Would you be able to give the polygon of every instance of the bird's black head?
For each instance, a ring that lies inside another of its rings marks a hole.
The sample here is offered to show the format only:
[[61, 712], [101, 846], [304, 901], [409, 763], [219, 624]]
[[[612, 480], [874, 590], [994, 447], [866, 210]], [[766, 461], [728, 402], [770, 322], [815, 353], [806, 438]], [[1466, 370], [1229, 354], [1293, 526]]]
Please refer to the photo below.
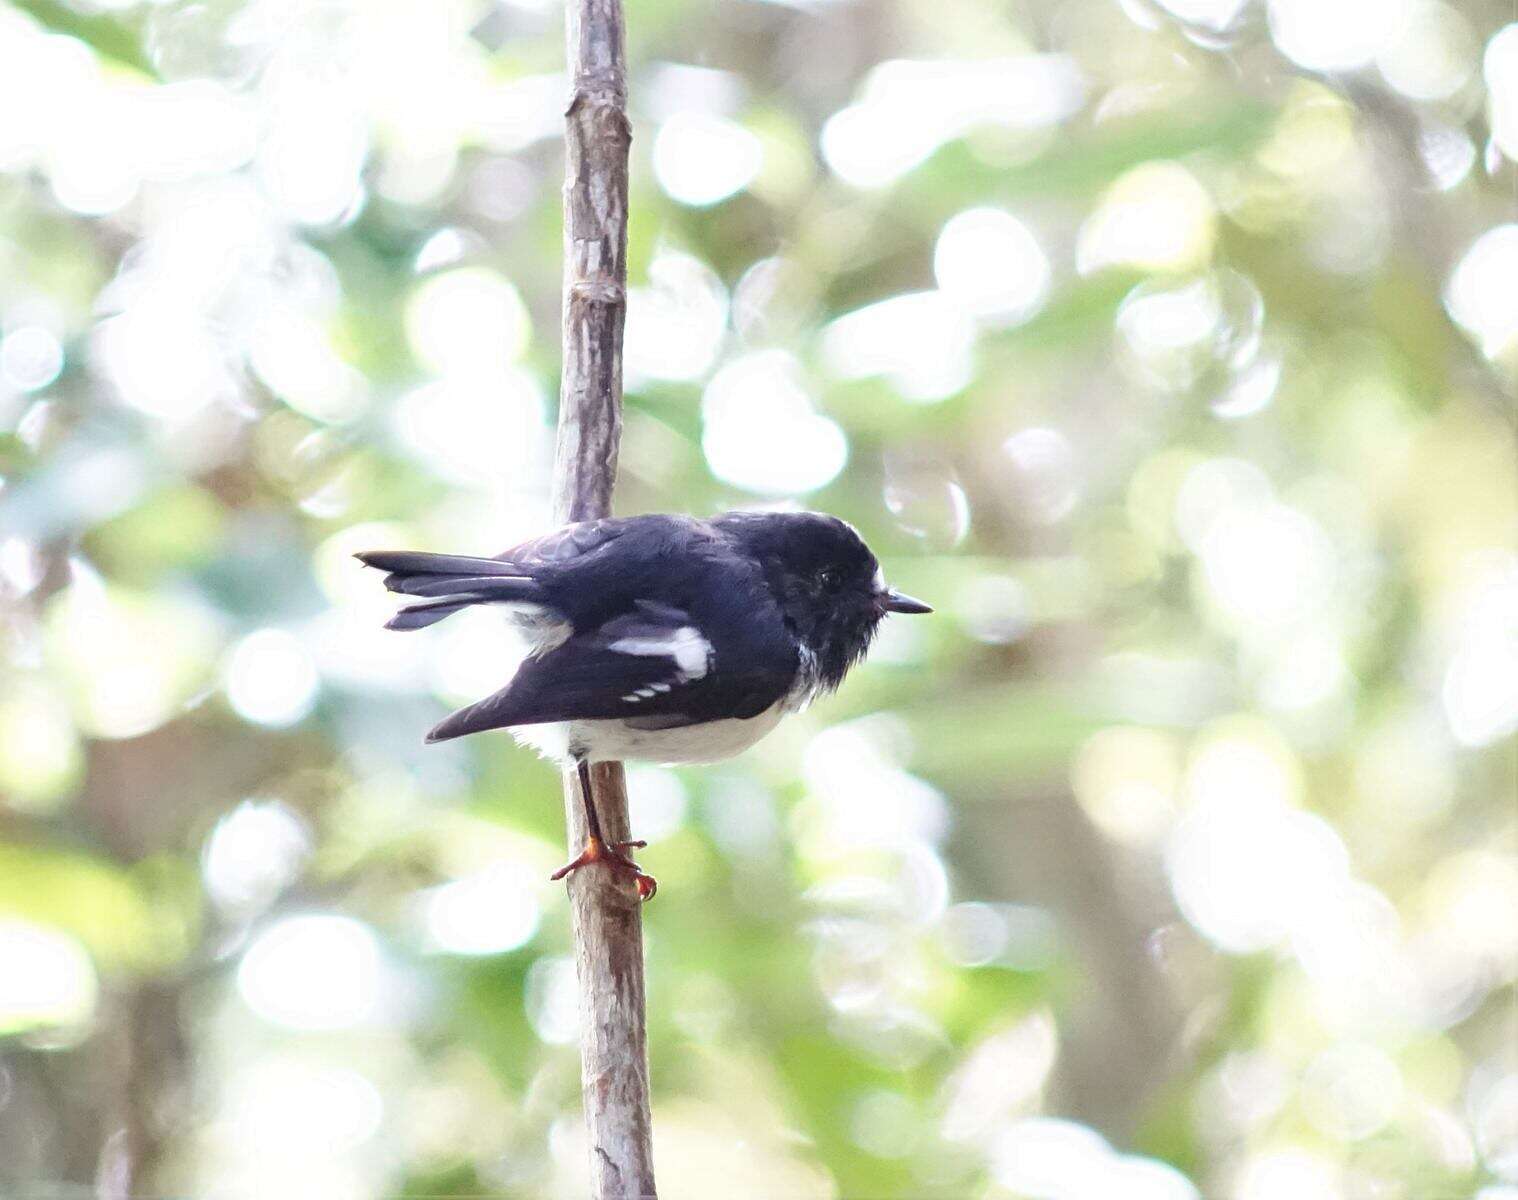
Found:
[[931, 607], [887, 588], [877, 559], [851, 525], [835, 517], [817, 512], [791, 513], [731, 513], [718, 520], [761, 562], [772, 593], [778, 598], [786, 621], [803, 647], [813, 656], [818, 685], [825, 690], [838, 687], [848, 670], [866, 653], [882, 619], [890, 612], [926, 613]]

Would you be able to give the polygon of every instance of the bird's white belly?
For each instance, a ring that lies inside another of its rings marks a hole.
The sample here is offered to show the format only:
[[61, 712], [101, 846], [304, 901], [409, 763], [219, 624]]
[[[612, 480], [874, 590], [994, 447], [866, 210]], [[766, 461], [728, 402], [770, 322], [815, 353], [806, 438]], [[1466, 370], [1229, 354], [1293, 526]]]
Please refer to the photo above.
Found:
[[544, 756], [561, 761], [569, 759], [571, 746], [582, 748], [591, 761], [634, 760], [668, 764], [711, 763], [739, 754], [774, 729], [787, 709], [783, 703], [777, 703], [751, 719], [727, 719], [668, 729], [640, 729], [620, 720], [589, 720], [517, 727], [510, 731], [519, 741], [534, 748]]

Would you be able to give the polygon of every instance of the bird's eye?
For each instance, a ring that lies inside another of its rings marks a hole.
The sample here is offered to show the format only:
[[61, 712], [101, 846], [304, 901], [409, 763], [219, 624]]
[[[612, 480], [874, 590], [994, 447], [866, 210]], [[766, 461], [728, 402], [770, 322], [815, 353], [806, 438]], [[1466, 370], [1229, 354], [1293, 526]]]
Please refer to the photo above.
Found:
[[824, 570], [819, 573], [819, 581], [824, 588], [829, 590], [836, 589], [840, 580], [840, 574], [836, 569], [830, 568]]

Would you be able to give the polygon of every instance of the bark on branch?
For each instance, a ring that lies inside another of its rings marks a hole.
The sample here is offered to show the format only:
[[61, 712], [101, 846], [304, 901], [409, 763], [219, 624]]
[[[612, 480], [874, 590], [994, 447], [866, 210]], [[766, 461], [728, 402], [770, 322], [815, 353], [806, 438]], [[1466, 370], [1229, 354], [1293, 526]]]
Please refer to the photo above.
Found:
[[[566, 7], [568, 57], [574, 92], [566, 117], [566, 173], [564, 197], [563, 363], [554, 486], [554, 515], [560, 523], [609, 516], [621, 429], [623, 328], [625, 315], [629, 124], [627, 117], [622, 0], [568, 0]], [[618, 873], [591, 866], [569, 876], [580, 997], [583, 1096], [595, 1200], [654, 1197], [640, 907], [635, 887]], [[622, 765], [597, 764], [592, 771], [600, 824], [610, 842], [630, 837]], [[586, 829], [574, 770], [565, 775], [565, 804], [571, 857], [585, 845]]]

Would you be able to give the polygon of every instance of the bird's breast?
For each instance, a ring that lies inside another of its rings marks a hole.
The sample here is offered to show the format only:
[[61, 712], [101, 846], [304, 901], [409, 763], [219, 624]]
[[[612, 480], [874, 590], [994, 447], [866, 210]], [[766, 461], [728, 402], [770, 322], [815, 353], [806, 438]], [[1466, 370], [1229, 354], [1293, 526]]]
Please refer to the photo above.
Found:
[[787, 710], [783, 702], [779, 702], [752, 718], [732, 718], [670, 728], [651, 728], [641, 720], [579, 720], [552, 726], [539, 725], [512, 729], [513, 734], [549, 757], [564, 759], [578, 749], [592, 761], [632, 760], [674, 765], [717, 762], [743, 752], [775, 728]]

